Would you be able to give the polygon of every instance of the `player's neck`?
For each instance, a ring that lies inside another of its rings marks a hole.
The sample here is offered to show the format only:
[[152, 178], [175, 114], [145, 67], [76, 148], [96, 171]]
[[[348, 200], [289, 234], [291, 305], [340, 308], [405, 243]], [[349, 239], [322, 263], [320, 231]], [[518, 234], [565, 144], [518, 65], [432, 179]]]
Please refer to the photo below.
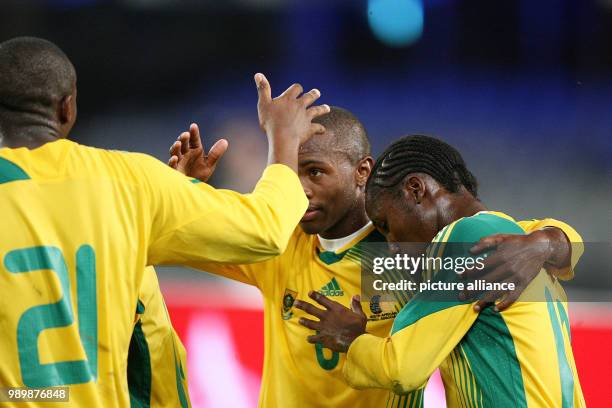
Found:
[[30, 149], [34, 149], [46, 144], [57, 140], [63, 138], [59, 131], [51, 126], [43, 125], [20, 125], [6, 126], [3, 122], [2, 127], [2, 131], [0, 135], [0, 147], [16, 148], [20, 148], [24, 147]]
[[337, 239], [347, 237], [365, 226], [370, 221], [365, 210], [365, 205], [362, 205], [355, 208], [347, 213], [348, 214], [331, 228], [319, 234], [319, 236], [325, 239]]
[[438, 221], [437, 219], [438, 230], [440, 230], [446, 226], [462, 218], [472, 216], [481, 211], [487, 210], [486, 206], [470, 194], [459, 194], [440, 205], [438, 212]]

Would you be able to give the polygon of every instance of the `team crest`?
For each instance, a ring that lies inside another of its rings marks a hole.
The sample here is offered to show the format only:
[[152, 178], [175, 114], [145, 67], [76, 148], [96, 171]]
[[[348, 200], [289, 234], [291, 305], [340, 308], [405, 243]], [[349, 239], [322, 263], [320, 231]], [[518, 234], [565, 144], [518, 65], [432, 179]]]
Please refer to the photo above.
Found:
[[289, 320], [293, 315], [292, 309], [295, 299], [297, 296], [297, 292], [289, 289], [285, 289], [282, 301], [282, 316], [283, 320]]
[[389, 295], [375, 295], [371, 297], [369, 304], [369, 308], [371, 313], [368, 317], [368, 321], [375, 321], [391, 319], [395, 318], [398, 310], [396, 302], [391, 299]]
[[370, 301], [370, 310], [373, 314], [377, 315], [382, 313], [382, 310], [380, 304], [380, 300], [381, 296], [379, 295], [373, 295]]

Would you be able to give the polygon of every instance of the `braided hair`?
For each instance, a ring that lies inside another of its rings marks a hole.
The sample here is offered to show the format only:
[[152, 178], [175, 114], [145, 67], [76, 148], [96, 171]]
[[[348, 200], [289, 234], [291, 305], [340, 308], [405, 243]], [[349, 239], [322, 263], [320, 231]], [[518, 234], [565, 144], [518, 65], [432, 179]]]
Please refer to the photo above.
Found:
[[460, 154], [455, 148], [440, 140], [432, 137], [421, 135], [414, 135], [401, 138], [390, 145], [377, 160], [366, 186], [368, 196], [381, 189], [388, 189], [398, 186], [408, 174], [420, 172], [430, 175], [450, 192], [455, 193], [463, 186], [475, 197], [477, 197], [477, 180], [469, 170]]

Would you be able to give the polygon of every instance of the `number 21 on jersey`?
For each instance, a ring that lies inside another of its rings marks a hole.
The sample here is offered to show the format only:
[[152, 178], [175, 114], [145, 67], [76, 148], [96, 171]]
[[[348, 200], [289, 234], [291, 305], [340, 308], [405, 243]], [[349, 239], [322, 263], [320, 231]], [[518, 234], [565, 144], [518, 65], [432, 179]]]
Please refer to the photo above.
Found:
[[38, 336], [46, 329], [66, 327], [74, 324], [74, 315], [72, 306], [70, 281], [64, 255], [59, 248], [52, 246], [38, 246], [9, 251], [4, 258], [4, 267], [10, 273], [18, 274], [49, 270], [56, 275], [61, 285], [61, 297], [57, 302], [30, 307], [19, 318], [17, 328], [17, 342], [21, 374], [25, 386], [35, 388], [84, 383], [97, 379], [97, 313], [95, 252], [90, 245], [83, 245], [76, 251], [76, 282], [78, 325], [79, 336], [86, 355], [86, 360], [66, 361], [42, 364], [38, 347]]

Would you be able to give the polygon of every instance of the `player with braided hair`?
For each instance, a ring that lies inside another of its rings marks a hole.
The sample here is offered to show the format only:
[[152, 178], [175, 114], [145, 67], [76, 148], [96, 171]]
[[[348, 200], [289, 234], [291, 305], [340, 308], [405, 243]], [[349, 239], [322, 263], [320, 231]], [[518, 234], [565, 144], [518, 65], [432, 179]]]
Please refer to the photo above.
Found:
[[[544, 407], [585, 406], [570, 343], [566, 295], [558, 282], [542, 269], [525, 289], [518, 302], [500, 312], [497, 306], [475, 310], [476, 300], [462, 299], [453, 292], [445, 294], [427, 288], [410, 299], [395, 318], [390, 334], [385, 339], [366, 332], [367, 317], [355, 297], [349, 310], [319, 293], [311, 295], [325, 310], [297, 301], [295, 306], [317, 317], [318, 321], [302, 318], [300, 323], [318, 331], [308, 339], [332, 350], [347, 353], [343, 374], [348, 383], [355, 388], [385, 388], [393, 391], [388, 401], [396, 401], [423, 389], [432, 373], [439, 368], [445, 386], [447, 406]], [[396, 251], [405, 243], [428, 243], [427, 255], [455, 261], [475, 258], [468, 248], [477, 241], [492, 234], [525, 235], [525, 230], [508, 215], [488, 210], [476, 197], [476, 181], [457, 150], [438, 139], [417, 135], [403, 138], [394, 143], [379, 157], [366, 186], [366, 210], [372, 222]], [[458, 272], [445, 264], [434, 270], [424, 270], [421, 274], [434, 284], [457, 285], [462, 282]], [[571, 257], [575, 260], [580, 251], [573, 250]], [[407, 403], [415, 407], [412, 397]]]
[[474, 197], [478, 197], [478, 189], [477, 180], [467, 168], [465, 163], [458, 151], [448, 144], [432, 137], [421, 135], [416, 135], [400, 139], [389, 146], [382, 155], [383, 159], [376, 163], [372, 171], [372, 175], [368, 181], [368, 190], [371, 195], [379, 189], [398, 185], [407, 174], [417, 172], [427, 173], [438, 179], [449, 192], [457, 192], [461, 185], [465, 187]]

